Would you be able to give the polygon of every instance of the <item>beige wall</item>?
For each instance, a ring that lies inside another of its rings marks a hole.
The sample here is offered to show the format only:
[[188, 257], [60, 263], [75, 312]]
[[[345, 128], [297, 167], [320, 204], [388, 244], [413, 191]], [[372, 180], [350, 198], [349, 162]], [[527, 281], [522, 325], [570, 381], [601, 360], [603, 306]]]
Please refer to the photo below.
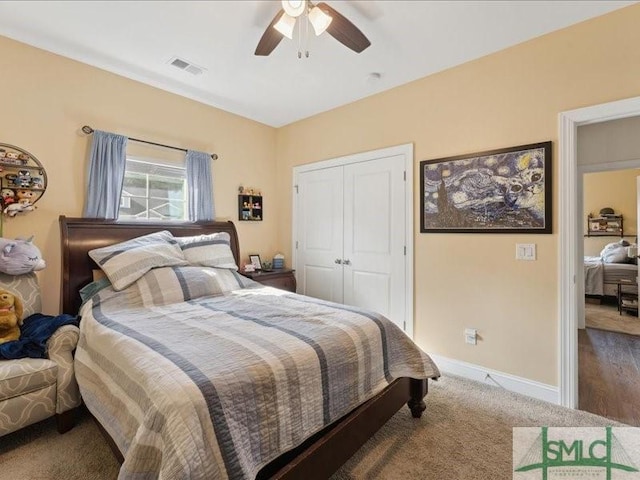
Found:
[[[287, 247], [286, 254], [290, 256], [292, 166], [413, 141], [415, 148], [415, 340], [427, 351], [506, 372], [549, 384], [557, 385], [558, 355], [558, 241], [557, 234], [539, 235], [420, 234], [418, 216], [418, 161], [548, 140], [554, 141], [554, 157], [557, 162], [558, 112], [640, 95], [640, 28], [640, 4], [542, 37], [446, 71], [281, 128], [277, 132], [278, 191], [281, 214], [279, 218], [279, 244]], [[516, 242], [537, 243], [539, 260], [533, 262], [515, 261]], [[462, 340], [465, 326], [477, 327], [482, 338], [477, 346], [466, 345]], [[557, 167], [554, 171], [554, 216], [557, 220]], [[559, 231], [556, 219], [553, 232]]]
[[[49, 187], [34, 213], [5, 222], [4, 237], [34, 234], [50, 266], [42, 274], [45, 313], [58, 311], [60, 269], [58, 214], [81, 215], [83, 203], [88, 138], [78, 132], [84, 124], [129, 135], [218, 153], [222, 157], [214, 165], [218, 217], [236, 219], [236, 189], [239, 184], [261, 188], [265, 196], [265, 222], [238, 224], [244, 254], [255, 252], [268, 256], [280, 248], [291, 259], [291, 184], [292, 166], [413, 141], [415, 148], [415, 339], [425, 350], [550, 384], [557, 384], [557, 235], [419, 234], [418, 212], [418, 161], [552, 139], [557, 158], [557, 114], [565, 110], [640, 95], [640, 28], [640, 6], [634, 6], [552, 34], [276, 130], [242, 118], [70, 60], [0, 37], [0, 57], [16, 74], [2, 76], [0, 94], [0, 141], [21, 146], [38, 157], [48, 170]], [[516, 262], [514, 256], [516, 242], [537, 243], [537, 262]], [[465, 326], [477, 327], [482, 338], [478, 346], [464, 345], [462, 332]], [[557, 206], [557, 183], [554, 178], [553, 202]]]
[[[193, 149], [216, 152], [221, 157], [213, 165], [217, 218], [237, 220], [237, 188], [240, 184], [260, 188], [265, 196], [266, 213], [264, 222], [237, 222], [243, 254], [259, 253], [268, 258], [277, 250], [277, 217], [275, 163], [276, 129], [246, 119], [5, 38], [0, 36], [0, 57], [5, 71], [0, 78], [0, 142], [13, 144], [25, 149], [37, 157], [47, 170], [48, 188], [34, 212], [5, 221], [3, 236], [9, 238], [34, 234], [48, 266], [40, 275], [43, 292], [43, 312], [52, 314], [58, 312], [60, 292], [60, 248], [58, 215], [81, 216], [83, 207], [87, 166], [86, 159], [90, 138], [79, 133], [81, 126], [87, 124], [96, 128]], [[163, 149], [138, 148], [136, 154], [176, 158]]]
[[[583, 175], [584, 206], [585, 234], [587, 226], [586, 219], [588, 215], [598, 216], [601, 208], [612, 207], [617, 214], [623, 214], [623, 232], [627, 241], [635, 243], [637, 234], [636, 203], [636, 179], [640, 174], [640, 168], [615, 171], [592, 173]], [[606, 244], [619, 241], [619, 237], [584, 237], [584, 254], [598, 256]]]

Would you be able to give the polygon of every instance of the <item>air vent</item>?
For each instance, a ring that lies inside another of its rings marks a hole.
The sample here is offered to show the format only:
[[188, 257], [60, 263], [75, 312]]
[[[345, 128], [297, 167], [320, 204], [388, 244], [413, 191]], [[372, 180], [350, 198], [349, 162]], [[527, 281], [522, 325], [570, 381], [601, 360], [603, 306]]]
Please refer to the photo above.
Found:
[[187, 72], [193, 75], [201, 75], [205, 70], [205, 69], [178, 57], [174, 57], [167, 62], [173, 66], [179, 69]]
[[184, 70], [194, 75], [199, 75], [203, 73], [203, 69], [194, 65], [190, 64]]

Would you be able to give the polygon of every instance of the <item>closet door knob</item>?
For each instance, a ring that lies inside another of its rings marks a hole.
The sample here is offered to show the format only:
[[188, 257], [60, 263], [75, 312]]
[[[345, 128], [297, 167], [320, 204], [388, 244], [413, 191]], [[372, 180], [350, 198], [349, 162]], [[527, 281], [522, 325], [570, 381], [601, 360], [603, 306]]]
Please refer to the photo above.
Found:
[[352, 264], [350, 263], [352, 262], [348, 259], [344, 259], [346, 260], [343, 260], [343, 264], [348, 265]]
[[334, 263], [337, 264], [341, 264], [343, 263], [341, 259], [337, 258], [338, 259], [335, 259]]

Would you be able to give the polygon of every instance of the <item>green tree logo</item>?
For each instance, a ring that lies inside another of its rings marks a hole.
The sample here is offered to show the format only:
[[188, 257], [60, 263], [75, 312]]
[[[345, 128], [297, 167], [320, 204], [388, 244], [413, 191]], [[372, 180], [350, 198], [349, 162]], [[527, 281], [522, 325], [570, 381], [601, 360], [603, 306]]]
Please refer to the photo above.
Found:
[[532, 444], [527, 452], [516, 467], [514, 472], [525, 472], [540, 469], [542, 474], [542, 480], [548, 480], [548, 468], [567, 467], [577, 467], [602, 468], [606, 470], [606, 479], [611, 480], [612, 470], [616, 469], [628, 472], [639, 472], [630, 457], [618, 439], [612, 432], [612, 427], [605, 427], [605, 438], [588, 441], [578, 439], [568, 442], [562, 439], [548, 440], [548, 427], [541, 427], [541, 432]]

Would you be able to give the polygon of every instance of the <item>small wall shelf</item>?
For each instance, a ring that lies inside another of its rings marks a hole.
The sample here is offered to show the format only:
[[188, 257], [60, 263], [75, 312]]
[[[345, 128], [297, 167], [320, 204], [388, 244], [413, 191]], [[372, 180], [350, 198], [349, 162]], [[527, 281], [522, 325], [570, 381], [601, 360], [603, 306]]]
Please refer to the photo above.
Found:
[[591, 215], [588, 215], [587, 220], [587, 237], [596, 236], [608, 236], [623, 237], [623, 215], [604, 215], [595, 217]]
[[263, 221], [263, 200], [261, 195], [243, 194], [238, 194], [238, 221]]
[[[45, 169], [37, 158], [22, 148], [0, 142], [0, 185], [1, 191], [0, 204], [4, 213], [10, 216], [20, 213], [33, 210], [32, 206], [41, 198], [47, 187], [47, 177]], [[18, 209], [21, 202], [25, 209]]]

